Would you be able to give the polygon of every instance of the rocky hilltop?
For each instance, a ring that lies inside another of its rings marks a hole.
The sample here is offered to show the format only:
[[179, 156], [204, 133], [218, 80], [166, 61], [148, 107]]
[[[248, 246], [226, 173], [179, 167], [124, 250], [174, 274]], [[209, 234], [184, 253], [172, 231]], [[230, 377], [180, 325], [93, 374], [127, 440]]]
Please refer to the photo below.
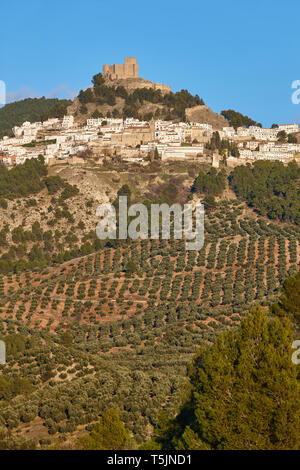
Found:
[[190, 122], [195, 122], [206, 123], [212, 125], [216, 129], [221, 130], [225, 127], [229, 125], [228, 121], [221, 115], [214, 112], [208, 106], [204, 105], [200, 105], [185, 109], [186, 119]]
[[105, 81], [108, 86], [120, 86], [124, 87], [127, 91], [131, 92], [136, 89], [145, 88], [149, 88], [155, 90], [159, 90], [163, 93], [170, 93], [171, 89], [169, 85], [164, 85], [161, 83], [154, 83], [148, 80], [139, 77], [139, 67], [136, 57], [125, 57], [124, 64], [103, 65], [102, 72], [103, 77]]
[[74, 115], [77, 122], [82, 125], [89, 118], [109, 117], [120, 118], [132, 117], [148, 121], [155, 119], [196, 122], [209, 124], [218, 130], [228, 125], [228, 121], [222, 116], [214, 112], [205, 105], [203, 100], [197, 95], [193, 96], [186, 89], [178, 92], [172, 92], [170, 86], [157, 83], [139, 77], [139, 67], [135, 57], [126, 57], [124, 64], [103, 65], [102, 72], [94, 76], [92, 80], [93, 86], [85, 91], [81, 90], [78, 96], [68, 110], [68, 115]]
[[115, 87], [121, 86], [125, 88], [129, 93], [134, 91], [135, 89], [148, 88], [155, 90], [160, 90], [164, 94], [171, 92], [171, 87], [168, 85], [164, 85], [161, 83], [155, 83], [149, 80], [144, 79], [140, 77], [117, 79], [112, 80], [108, 77], [104, 77], [106, 86]]

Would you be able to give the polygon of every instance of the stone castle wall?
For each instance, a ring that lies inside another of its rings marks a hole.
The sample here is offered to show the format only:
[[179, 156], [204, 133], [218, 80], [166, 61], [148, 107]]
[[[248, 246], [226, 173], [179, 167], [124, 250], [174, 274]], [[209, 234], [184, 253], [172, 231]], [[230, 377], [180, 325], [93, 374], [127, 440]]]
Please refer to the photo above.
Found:
[[139, 77], [139, 68], [136, 57], [125, 57], [125, 63], [123, 64], [103, 65], [103, 77], [105, 78], [107, 85], [112, 86], [124, 86], [128, 91], [132, 91], [138, 88], [151, 88], [157, 90], [161, 90], [162, 93], [169, 93], [171, 90], [170, 86], [159, 83], [154, 83], [148, 80], [145, 80]]
[[137, 61], [136, 57], [125, 57], [125, 63], [123, 64], [103, 65], [103, 76], [112, 80], [124, 79], [131, 78], [138, 78], [138, 73], [139, 73]]

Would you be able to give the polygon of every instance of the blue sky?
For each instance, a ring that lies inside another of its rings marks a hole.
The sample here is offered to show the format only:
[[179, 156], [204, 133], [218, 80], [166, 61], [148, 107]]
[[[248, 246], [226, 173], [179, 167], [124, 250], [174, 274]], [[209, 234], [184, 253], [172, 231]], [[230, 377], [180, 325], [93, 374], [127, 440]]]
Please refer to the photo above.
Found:
[[198, 93], [215, 112], [232, 108], [268, 126], [275, 122], [281, 123], [300, 122], [300, 105], [291, 104], [292, 82], [300, 79], [299, 52], [300, 0], [253, 0], [201, 1], [153, 0], [149, 2], [130, 0], [125, 1], [79, 0], [15, 0], [1, 5], [1, 25], [0, 29], [1, 51], [0, 79], [6, 82], [10, 100], [31, 96], [70, 96], [89, 86], [91, 77], [102, 69], [102, 64], [122, 63], [124, 56], [137, 56], [140, 67], [140, 77], [169, 84], [174, 91], [185, 88], [194, 94]]

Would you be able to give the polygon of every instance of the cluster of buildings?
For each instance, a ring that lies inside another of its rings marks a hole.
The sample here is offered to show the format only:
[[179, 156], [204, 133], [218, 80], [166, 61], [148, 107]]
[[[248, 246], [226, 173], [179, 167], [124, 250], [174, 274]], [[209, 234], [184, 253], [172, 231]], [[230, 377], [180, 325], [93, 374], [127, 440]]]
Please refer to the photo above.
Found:
[[279, 133], [285, 132], [286, 135], [293, 134], [297, 134], [299, 131], [299, 126], [296, 124], [289, 124], [285, 125], [280, 125], [274, 128], [263, 128], [256, 126], [251, 126], [248, 128], [240, 127], [236, 129], [232, 127], [226, 127], [219, 133], [222, 137], [236, 143], [239, 150], [240, 156], [241, 159], [250, 161], [261, 160], [276, 160], [286, 162], [294, 158], [296, 154], [300, 154], [300, 144], [294, 143], [283, 143], [278, 141]]
[[[135, 118], [124, 119], [103, 117], [96, 119], [87, 119], [86, 125], [79, 125], [71, 114], [60, 119], [56, 118], [41, 122], [26, 122], [13, 128], [13, 137], [4, 137], [0, 142], [0, 161], [9, 166], [25, 163], [26, 159], [37, 158], [42, 155], [49, 166], [63, 160], [72, 163], [82, 163], [86, 157], [93, 157], [95, 162], [102, 162], [105, 157], [117, 156], [127, 161], [145, 161], [149, 159], [160, 158], [164, 160], [183, 160], [190, 159], [209, 162], [217, 168], [220, 160], [226, 157], [228, 165], [237, 165], [262, 159], [287, 162], [300, 153], [300, 144], [290, 143], [296, 139], [285, 142], [286, 139], [279, 139], [279, 133], [286, 135], [299, 133], [299, 128], [297, 124], [282, 125], [269, 129], [256, 126], [234, 128], [228, 126], [223, 128], [214, 120], [206, 119], [211, 122], [215, 122], [215, 128], [208, 123], [192, 122], [176, 122], [160, 120], [143, 121]], [[103, 65], [102, 80], [107, 86], [124, 87], [128, 93], [140, 88], [159, 90], [163, 94], [171, 92], [169, 86], [149, 81], [139, 77], [139, 68], [136, 57], [125, 57], [124, 64]], [[221, 139], [225, 139], [239, 149], [239, 156], [236, 152], [234, 157], [219, 151], [211, 152], [206, 145], [210, 142], [214, 131], [218, 131]]]
[[243, 127], [239, 127], [236, 129], [232, 127], [224, 127], [221, 133], [223, 137], [230, 139], [238, 139], [240, 138], [253, 139], [261, 141], [277, 141], [279, 132], [285, 131], [287, 135], [299, 132], [299, 128], [297, 124], [289, 124], [285, 125], [280, 125], [275, 128], [264, 128], [256, 126], [251, 126], [248, 128]]
[[[85, 126], [78, 126], [75, 122], [73, 116], [66, 116], [62, 119], [50, 119], [42, 123], [38, 122], [32, 123], [27, 122], [13, 128], [14, 137], [4, 137], [0, 142], [0, 161], [10, 166], [16, 164], [24, 163], [26, 159], [37, 158], [41, 154], [45, 159], [46, 163], [50, 165], [63, 160], [79, 163], [85, 155], [90, 155], [100, 162], [103, 157], [117, 155], [128, 161], [141, 161], [159, 156], [163, 160], [173, 160], [198, 159], [211, 161], [214, 166], [218, 166], [218, 159], [216, 153], [209, 155], [205, 150], [205, 145], [210, 141], [215, 129], [210, 124], [202, 123], [175, 122], [159, 120], [147, 122], [132, 118], [122, 119], [106, 118], [88, 119]], [[299, 126], [294, 125], [282, 125], [275, 129], [264, 129], [259, 127], [239, 128], [224, 127], [219, 133], [221, 138], [229, 140], [239, 149], [239, 158], [228, 156], [228, 164], [242, 164], [260, 159], [269, 160], [277, 160], [286, 162], [294, 158], [296, 154], [300, 154], [300, 144], [282, 143], [278, 142], [278, 133], [284, 130], [287, 134], [295, 134], [299, 132]]]
[[287, 143], [276, 145], [275, 142], [264, 143], [258, 144], [258, 142], [255, 142], [257, 148], [252, 149], [247, 146], [246, 147], [240, 142], [238, 145], [240, 156], [239, 158], [249, 160], [278, 160], [284, 162], [290, 160], [294, 158], [295, 154], [300, 154], [300, 144], [293, 144]]
[[56, 118], [48, 120], [42, 123], [40, 122], [24, 122], [21, 126], [17, 126], [12, 129], [15, 137], [4, 137], [0, 142], [0, 161], [10, 166], [24, 163], [26, 159], [37, 158], [41, 155], [45, 158], [45, 163], [50, 164], [55, 159], [64, 159], [75, 156], [79, 153], [88, 149], [87, 142], [97, 138], [97, 134], [86, 129], [82, 130], [76, 129], [73, 116], [66, 116], [61, 120]]

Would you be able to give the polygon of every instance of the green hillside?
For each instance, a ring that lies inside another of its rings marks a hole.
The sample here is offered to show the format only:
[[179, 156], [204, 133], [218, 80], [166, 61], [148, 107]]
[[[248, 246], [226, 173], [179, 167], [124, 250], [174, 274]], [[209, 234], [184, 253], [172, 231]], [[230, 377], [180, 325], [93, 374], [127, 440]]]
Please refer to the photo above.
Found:
[[10, 135], [12, 127], [20, 125], [25, 121], [36, 122], [47, 119], [51, 117], [62, 117], [66, 113], [66, 109], [72, 102], [69, 100], [49, 99], [43, 98], [30, 98], [12, 103], [10, 103], [0, 109], [0, 138], [4, 135]]
[[117, 118], [121, 117], [124, 118], [131, 117], [148, 120], [153, 118], [171, 120], [185, 120], [185, 110], [195, 106], [204, 105], [204, 100], [197, 95], [194, 96], [184, 89], [175, 93], [171, 92], [164, 94], [159, 90], [148, 88], [146, 83], [144, 88], [137, 88], [133, 91], [119, 85], [113, 86], [105, 81], [101, 73], [93, 76], [92, 81], [93, 87], [84, 90], [80, 90], [79, 94], [72, 107], [71, 112], [79, 118], [83, 116], [84, 120], [88, 117], [98, 118], [104, 116]]

